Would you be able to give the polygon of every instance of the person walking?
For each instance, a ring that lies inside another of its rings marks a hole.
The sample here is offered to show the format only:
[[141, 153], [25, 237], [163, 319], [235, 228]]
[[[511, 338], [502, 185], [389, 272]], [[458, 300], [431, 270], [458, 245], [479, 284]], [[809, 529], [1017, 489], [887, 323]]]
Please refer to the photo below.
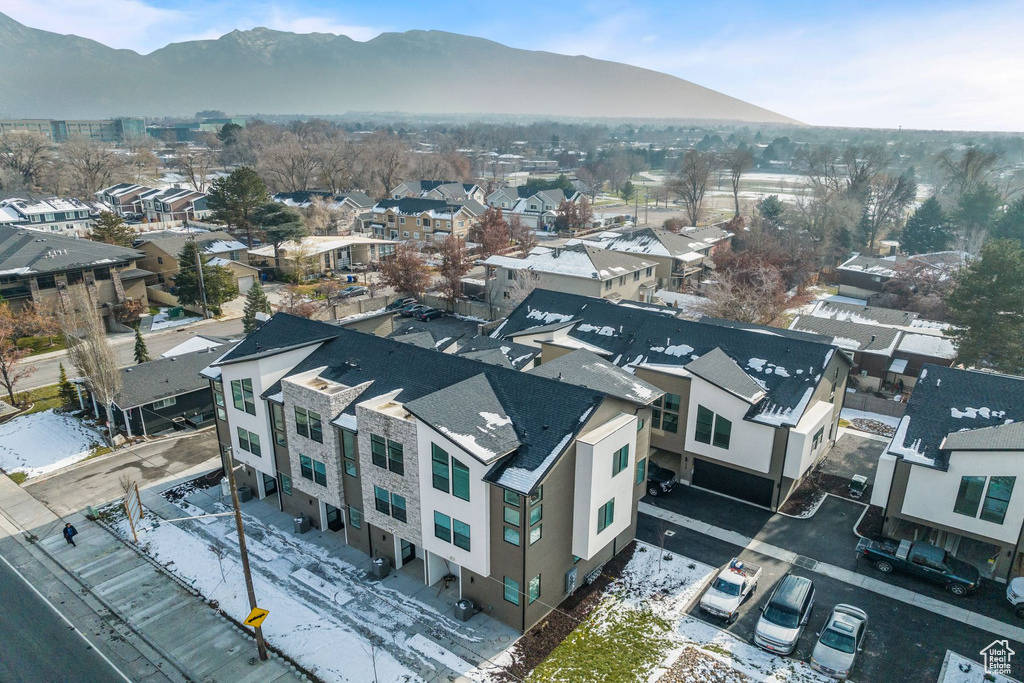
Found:
[[76, 528], [70, 523], [66, 523], [63, 531], [63, 535], [67, 543], [73, 546], [77, 546], [74, 540], [74, 536], [78, 533]]

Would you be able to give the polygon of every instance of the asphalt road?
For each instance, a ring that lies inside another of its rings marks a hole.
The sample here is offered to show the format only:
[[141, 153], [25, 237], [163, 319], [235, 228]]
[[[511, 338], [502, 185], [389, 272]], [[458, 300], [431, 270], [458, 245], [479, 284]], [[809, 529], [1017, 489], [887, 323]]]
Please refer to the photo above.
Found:
[[[852, 604], [866, 610], [870, 619], [868, 635], [851, 677], [852, 681], [936, 681], [947, 648], [980, 662], [980, 650], [998, 638], [993, 634], [855, 586], [811, 572], [678, 526], [640, 514], [637, 538], [657, 545], [664, 530], [672, 530], [674, 535], [665, 537], [665, 549], [714, 566], [723, 566], [736, 555], [748, 563], [762, 565], [763, 571], [756, 593], [742, 605], [738, 619], [731, 625], [702, 612], [696, 604], [690, 613], [752, 644], [754, 629], [762, 607], [776, 583], [789, 571], [813, 580], [817, 595], [814, 611], [793, 655], [796, 659], [808, 661], [815, 642], [817, 631], [821, 629], [833, 606], [839, 603]], [[1024, 664], [1014, 660], [1012, 674], [1019, 679], [1024, 674]], [[969, 603], [963, 603], [964, 608], [973, 609]]]
[[[225, 321], [212, 321], [189, 326], [185, 329], [162, 331], [145, 336], [148, 352], [154, 359], [164, 352], [191, 338], [199, 335], [212, 336], [229, 336], [242, 334], [242, 319], [234, 319]], [[19, 391], [31, 389], [56, 383], [59, 377], [59, 365], [63, 362], [70, 377], [74, 377], [75, 371], [66, 352], [55, 356], [35, 360], [27, 359], [27, 363], [36, 368], [36, 372], [17, 385]], [[130, 334], [119, 334], [112, 337], [112, 343], [122, 366], [134, 364], [134, 336]]]
[[0, 679], [6, 683], [39, 683], [45, 681], [68, 683], [108, 683], [128, 680], [98, 653], [82, 634], [55, 612], [53, 608], [7, 565], [6, 561], [0, 561], [0, 593], [3, 597], [3, 607], [0, 611]]

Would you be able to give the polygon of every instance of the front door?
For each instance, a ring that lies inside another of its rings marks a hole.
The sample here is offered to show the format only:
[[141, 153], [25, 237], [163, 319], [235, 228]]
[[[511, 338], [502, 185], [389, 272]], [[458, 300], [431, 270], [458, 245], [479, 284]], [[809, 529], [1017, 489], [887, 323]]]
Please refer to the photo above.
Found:
[[401, 560], [403, 565], [415, 559], [416, 555], [416, 546], [401, 538]]
[[329, 504], [325, 504], [327, 528], [332, 531], [340, 531], [343, 527], [342, 517], [340, 509]]
[[277, 481], [275, 477], [262, 473], [265, 496], [269, 496], [277, 492]]

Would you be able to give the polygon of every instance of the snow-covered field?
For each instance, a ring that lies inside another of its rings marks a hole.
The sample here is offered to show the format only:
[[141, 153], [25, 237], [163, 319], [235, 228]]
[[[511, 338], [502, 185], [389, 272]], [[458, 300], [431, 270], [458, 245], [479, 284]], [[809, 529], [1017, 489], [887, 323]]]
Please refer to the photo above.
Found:
[[20, 416], [0, 425], [0, 467], [9, 473], [24, 472], [30, 478], [67, 466], [88, 456], [94, 446], [103, 444], [103, 437], [99, 432], [71, 416], [55, 414], [52, 409], [46, 411]]

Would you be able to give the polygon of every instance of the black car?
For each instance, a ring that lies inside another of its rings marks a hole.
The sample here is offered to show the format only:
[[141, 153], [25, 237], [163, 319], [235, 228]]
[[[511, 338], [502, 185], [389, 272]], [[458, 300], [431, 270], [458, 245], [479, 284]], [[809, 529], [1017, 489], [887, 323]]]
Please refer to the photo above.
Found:
[[418, 320], [423, 321], [428, 321], [442, 316], [444, 312], [438, 309], [432, 308], [425, 308], [417, 311], [412, 315]]
[[399, 312], [402, 317], [414, 317], [421, 309], [425, 310], [430, 308], [422, 304], [419, 304], [414, 302], [402, 307]]
[[647, 474], [647, 491], [650, 496], [655, 497], [664, 493], [670, 492], [675, 486], [677, 482], [675, 472], [659, 465], [649, 460]]
[[368, 294], [369, 290], [365, 286], [352, 285], [341, 290], [338, 295], [341, 298], [350, 298]]
[[412, 298], [399, 298], [387, 305], [384, 310], [390, 312], [398, 311], [412, 304], [417, 304], [416, 300]]

